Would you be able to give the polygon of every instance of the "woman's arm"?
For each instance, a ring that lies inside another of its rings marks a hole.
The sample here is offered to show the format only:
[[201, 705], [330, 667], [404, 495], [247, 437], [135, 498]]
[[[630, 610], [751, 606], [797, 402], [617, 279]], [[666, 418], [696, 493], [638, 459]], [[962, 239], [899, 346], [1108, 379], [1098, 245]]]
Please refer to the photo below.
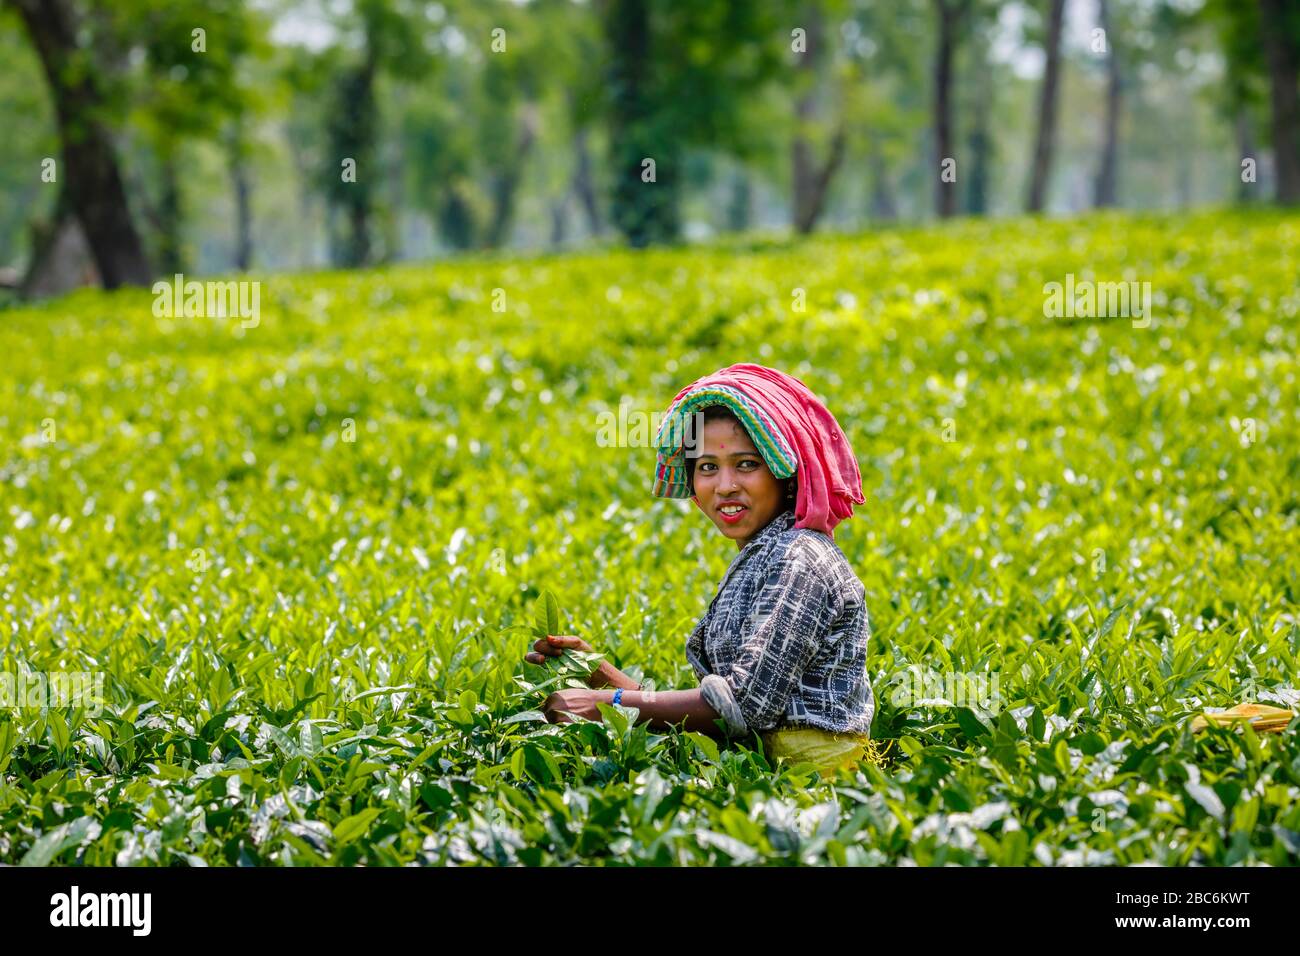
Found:
[[647, 691], [625, 691], [619, 699], [622, 705], [639, 709], [638, 723], [648, 723], [652, 728], [663, 729], [680, 724], [685, 730], [700, 732], [710, 736], [724, 737], [724, 732], [716, 725], [721, 716], [703, 699], [699, 687], [688, 690]]
[[[720, 716], [703, 698], [699, 688], [687, 690], [644, 691], [625, 691], [620, 698], [620, 704], [639, 710], [637, 724], [646, 723], [656, 729], [666, 729], [672, 726], [718, 738], [726, 738], [725, 729], [719, 726]], [[552, 693], [543, 704], [542, 709], [550, 722], [570, 722], [570, 714], [598, 721], [603, 719], [595, 703], [612, 704], [614, 691], [605, 689], [588, 690], [570, 689]]]
[[[597, 689], [601, 688], [622, 689], [626, 691], [640, 691], [640, 685], [634, 680], [607, 662], [603, 661], [588, 679], [589, 686]], [[626, 692], [621, 700], [625, 700], [629, 697]]]
[[[596, 701], [612, 704], [614, 691], [621, 688], [625, 691], [620, 699], [621, 704], [639, 709], [638, 723], [648, 723], [652, 728], [663, 729], [680, 724], [685, 730], [700, 732], [710, 736], [725, 738], [725, 728], [719, 728], [720, 715], [702, 698], [700, 687], [690, 690], [641, 691], [637, 682], [603, 660], [586, 680], [591, 690], [570, 689], [551, 693], [541, 707], [550, 722], [565, 722], [569, 713], [593, 720], [601, 720], [602, 716], [595, 706]], [[549, 636], [534, 643], [534, 651], [526, 655], [528, 662], [539, 664], [562, 653], [564, 648], [591, 651], [590, 645], [576, 636]]]
[[[590, 653], [594, 649], [578, 636], [564, 635], [539, 639], [534, 645], [534, 650], [525, 655], [525, 661], [542, 666], [548, 658], [558, 657], [566, 648]], [[637, 690], [641, 687], [637, 682], [604, 660], [586, 679], [589, 687]]]

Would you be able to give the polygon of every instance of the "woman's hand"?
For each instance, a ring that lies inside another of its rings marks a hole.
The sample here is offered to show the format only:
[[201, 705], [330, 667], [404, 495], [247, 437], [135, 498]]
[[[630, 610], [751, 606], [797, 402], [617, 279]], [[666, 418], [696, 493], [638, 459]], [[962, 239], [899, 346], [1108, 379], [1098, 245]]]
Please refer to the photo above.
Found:
[[575, 722], [573, 715], [598, 721], [603, 719], [596, 706], [597, 702], [605, 699], [594, 691], [577, 688], [557, 691], [549, 695], [542, 705], [542, 711], [550, 723], [566, 723]]
[[538, 665], [543, 665], [547, 658], [559, 657], [565, 648], [592, 653], [593, 649], [588, 643], [576, 636], [552, 636], [548, 636], [535, 642], [533, 651], [525, 655], [525, 661]]
[[[548, 659], [558, 657], [566, 649], [588, 652], [592, 652], [593, 648], [580, 637], [570, 636], [549, 636], [534, 643], [534, 651], [525, 654], [525, 662], [543, 666]], [[640, 684], [616, 668], [607, 661], [603, 661], [586, 677], [586, 682], [592, 689], [613, 688], [621, 688], [625, 690], [640, 690]]]
[[[548, 659], [559, 657], [565, 649], [587, 652], [593, 652], [593, 647], [577, 636], [553, 636], [549, 636], [534, 643], [534, 651], [525, 654], [525, 661], [542, 666]], [[609, 686], [609, 679], [602, 669], [605, 665], [601, 664], [585, 680], [589, 687], [596, 688]]]

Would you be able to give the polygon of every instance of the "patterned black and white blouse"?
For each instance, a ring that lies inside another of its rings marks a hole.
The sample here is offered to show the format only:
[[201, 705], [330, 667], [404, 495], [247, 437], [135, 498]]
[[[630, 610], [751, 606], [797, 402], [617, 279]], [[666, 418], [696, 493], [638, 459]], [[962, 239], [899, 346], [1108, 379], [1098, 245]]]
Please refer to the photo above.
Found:
[[700, 679], [703, 699], [722, 716], [730, 737], [787, 726], [812, 726], [835, 732], [868, 733], [876, 704], [867, 678], [865, 656], [870, 633], [863, 586], [833, 539], [811, 528], [796, 529], [793, 510], [780, 513], [742, 548], [731, 563], [708, 610], [686, 640], [686, 657]]

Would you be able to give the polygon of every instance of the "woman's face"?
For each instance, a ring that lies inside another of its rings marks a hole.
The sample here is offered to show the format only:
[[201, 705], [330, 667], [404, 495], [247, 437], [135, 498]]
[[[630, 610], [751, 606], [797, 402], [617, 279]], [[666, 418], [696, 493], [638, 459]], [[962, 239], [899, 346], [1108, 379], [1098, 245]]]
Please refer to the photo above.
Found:
[[695, 461], [692, 499], [726, 537], [736, 541], [739, 549], [784, 509], [784, 486], [770, 471], [745, 430], [734, 419], [708, 420], [702, 429], [701, 452]]

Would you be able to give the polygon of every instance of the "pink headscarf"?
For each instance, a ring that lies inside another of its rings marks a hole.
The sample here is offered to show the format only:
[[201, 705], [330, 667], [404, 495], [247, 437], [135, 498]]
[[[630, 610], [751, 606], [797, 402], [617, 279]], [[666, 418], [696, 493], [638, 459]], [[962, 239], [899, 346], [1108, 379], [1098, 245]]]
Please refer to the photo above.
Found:
[[797, 475], [796, 528], [810, 527], [832, 537], [835, 525], [853, 515], [853, 505], [865, 503], [859, 468], [847, 438], [835, 418], [802, 382], [778, 370], [742, 362], [696, 380], [681, 390], [673, 400], [656, 436], [657, 464], [652, 493], [660, 497], [688, 497], [687, 469], [692, 465], [686, 457], [690, 415], [709, 405], [725, 405], [740, 419], [772, 473], [779, 479]]

